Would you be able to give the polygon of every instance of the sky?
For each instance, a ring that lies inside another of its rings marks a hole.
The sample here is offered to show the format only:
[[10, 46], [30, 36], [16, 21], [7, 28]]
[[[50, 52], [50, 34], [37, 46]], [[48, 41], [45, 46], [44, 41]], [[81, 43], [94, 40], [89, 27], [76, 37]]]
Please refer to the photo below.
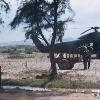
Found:
[[[73, 38], [75, 39], [80, 36], [80, 32], [81, 33], [90, 27], [96, 26], [100, 26], [100, 20], [99, 22], [100, 18], [99, 20], [100, 16], [100, 0], [71, 0], [71, 6], [75, 13], [74, 22], [72, 23], [68, 23], [66, 32], [65, 33], [64, 40], [67, 41], [67, 38]], [[25, 34], [24, 30], [22, 28], [18, 28], [15, 30], [11, 30], [10, 26], [8, 25], [13, 18], [14, 18], [17, 8], [16, 4], [16, 0], [10, 0], [11, 1], [11, 6], [12, 4], [11, 9], [12, 9], [8, 15], [3, 13], [3, 15], [2, 15], [4, 20], [6, 23], [4, 25], [0, 26], [0, 42], [4, 42], [19, 41], [24, 40], [25, 38], [24, 34]], [[10, 1], [8, 0], [6, 0], [6, 1]]]
[[[94, 26], [100, 26], [100, 0], [71, 0], [71, 5], [74, 11], [75, 11], [75, 15], [74, 20], [76, 22], [69, 24], [68, 25], [68, 29], [65, 34], [65, 38], [67, 37], [71, 37], [76, 38], [80, 36], [80, 32], [81, 33], [87, 29]], [[72, 28], [77, 28], [75, 29]]]

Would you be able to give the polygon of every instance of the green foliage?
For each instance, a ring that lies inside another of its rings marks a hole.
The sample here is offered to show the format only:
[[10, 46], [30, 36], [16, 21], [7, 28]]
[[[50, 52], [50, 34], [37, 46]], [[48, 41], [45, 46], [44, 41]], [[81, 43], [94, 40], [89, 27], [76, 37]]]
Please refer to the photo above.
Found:
[[4, 0], [0, 0], [0, 8], [6, 10], [4, 11], [8, 11], [10, 8], [9, 9], [9, 4]]
[[35, 80], [37, 79], [33, 80], [12, 80], [6, 79], [8, 80], [2, 80], [2, 84], [5, 85], [13, 85], [28, 86], [33, 86], [38, 87], [39, 85], [39, 87], [43, 86], [44, 83], [45, 85], [45, 87], [52, 88], [65, 88], [70, 89], [68, 88], [72, 89], [76, 89], [78, 88], [85, 89], [83, 88], [89, 89], [93, 88], [91, 89], [96, 88], [94, 89], [99, 88], [100, 88], [100, 84], [98, 81], [98, 83], [84, 82], [77, 80], [78, 81], [64, 80], [57, 80], [49, 81], [46, 79], [39, 79]]
[[27, 28], [32, 28], [34, 32], [35, 33], [37, 29], [37, 22], [38, 22], [42, 25], [40, 26], [44, 26], [45, 22], [44, 24], [44, 17], [46, 16], [47, 12], [46, 10], [48, 9], [48, 5], [46, 1], [44, 0], [31, 0], [24, 2], [22, 0], [22, 2], [16, 13], [16, 15], [14, 19], [11, 24], [12, 28], [14, 28], [21, 23], [27, 23], [28, 24]]
[[31, 48], [26, 48], [25, 51], [26, 54], [32, 54], [33, 53], [33, 49]]
[[0, 0], [0, 12], [1, 10], [0, 15], [0, 24], [4, 23], [3, 19], [2, 21], [1, 12], [3, 11], [7, 12], [10, 8], [9, 9], [9, 4], [4, 0]]
[[6, 46], [4, 47], [0, 47], [0, 53], [4, 53], [13, 54], [19, 54], [17, 53], [22, 54], [20, 53], [27, 54], [32, 54], [34, 52], [39, 52], [39, 51], [36, 46]]
[[[51, 3], [46, 0], [31, 0], [27, 1], [22, 2], [24, 1], [22, 1], [20, 6], [17, 11], [16, 14], [15, 18], [13, 20], [10, 25], [11, 25], [12, 28], [16, 28], [16, 26], [22, 23], [26, 23], [28, 25], [25, 27], [26, 33], [26, 39], [31, 38], [32, 38], [32, 34], [33, 36], [34, 34], [38, 36], [39, 35], [43, 34], [43, 30], [45, 29], [49, 29], [49, 28], [53, 30], [54, 30], [54, 13], [55, 13], [54, 9], [57, 5], [58, 6], [57, 11], [57, 32], [58, 40], [60, 40], [61, 42], [62, 36], [63, 38], [65, 28], [64, 25], [68, 22], [72, 21], [73, 20], [73, 16], [74, 14], [72, 9], [70, 5], [70, 0], [56, 0], [57, 4], [54, 4], [54, 2], [55, 0], [52, 1]], [[68, 17], [66, 13], [66, 12], [66, 8], [70, 13]], [[48, 42], [44, 39], [42, 35], [42, 39], [46, 42]], [[63, 18], [62, 17], [62, 16], [67, 16]]]
[[5, 85], [18, 85], [22, 86], [24, 85], [27, 86], [25, 85], [32, 86], [42, 86], [40, 85], [44, 84], [44, 82], [48, 81], [46, 80], [16, 80], [4, 79], [3, 81], [2, 79], [2, 84]]
[[39, 52], [37, 48], [35, 46], [33, 47], [29, 47], [31, 48], [26, 47], [24, 52], [26, 53], [24, 54], [32, 54], [34, 52]]
[[13, 54], [16, 50], [17, 49], [13, 49], [9, 47], [10, 48], [6, 47], [0, 47], [1, 51], [0, 49], [0, 53], [6, 53]]
[[21, 54], [17, 52], [15, 53], [11, 54], [7, 57], [11, 59], [12, 58], [13, 60], [13, 58], [17, 59], [21, 59], [24, 58], [24, 55]]
[[[3, 53], [8, 53], [9, 54], [8, 58], [12, 58], [13, 60], [13, 58], [17, 59], [15, 58], [19, 59], [26, 58], [24, 57], [30, 58], [34, 58], [34, 54], [32, 53], [36, 52], [40, 52], [39, 51], [35, 46], [14, 46], [16, 47], [12, 46], [14, 47], [2, 47], [0, 52]], [[24, 56], [27, 54], [33, 54], [29, 56]]]

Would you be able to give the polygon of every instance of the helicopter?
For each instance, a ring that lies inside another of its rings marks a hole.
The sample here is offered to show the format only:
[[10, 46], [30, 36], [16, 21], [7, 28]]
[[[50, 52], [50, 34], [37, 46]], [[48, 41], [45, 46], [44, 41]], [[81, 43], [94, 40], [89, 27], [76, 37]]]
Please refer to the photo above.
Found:
[[[63, 60], [63, 58], [62, 59], [58, 59], [59, 58], [55, 59], [55, 60], [58, 65], [61, 65], [59, 66], [59, 69], [61, 69], [62, 70], [63, 69], [63, 70], [68, 70], [73, 68], [75, 63], [80, 62], [81, 61], [80, 58], [81, 58], [81, 54], [80, 57], [78, 57], [79, 52], [78, 51], [77, 48], [83, 45], [90, 44], [91, 43], [93, 44], [93, 53], [95, 53], [96, 54], [97, 58], [100, 58], [100, 32], [97, 30], [100, 29], [100, 27], [92, 27], [87, 30], [81, 33], [82, 36], [79, 37], [79, 38], [76, 39], [76, 40], [73, 40], [74, 41], [62, 42], [62, 43], [57, 43], [54, 45], [54, 53], [61, 54], [61, 53], [66, 53], [66, 55], [69, 54], [69, 58], [66, 56], [66, 58]], [[48, 46], [44, 46], [44, 44], [39, 39], [37, 36], [33, 36], [32, 39], [36, 47], [39, 49], [40, 52], [42, 52], [42, 53], [49, 53], [49, 49]], [[88, 34], [85, 34], [87, 32], [91, 30], [94, 30], [94, 32], [90, 32]], [[75, 53], [77, 55], [77, 57], [74, 56]], [[70, 54], [72, 54], [72, 57], [70, 56]], [[85, 34], [85, 35], [82, 35], [82, 34]]]
[[[80, 46], [84, 44], [84, 45], [87, 44], [93, 43], [93, 47], [94, 51], [93, 52], [97, 54], [99, 54], [100, 52], [99, 53], [100, 47], [100, 32], [97, 30], [100, 29], [100, 27], [92, 27], [87, 30], [83, 32], [82, 32], [80, 37], [75, 40], [66, 42], [58, 43], [57, 42], [54, 46], [54, 52], [57, 53], [66, 53], [70, 51], [75, 52], [74, 50]], [[35, 45], [40, 51], [41, 52], [45, 53], [49, 53], [49, 49], [46, 45], [45, 47], [44, 44], [40, 41], [38, 37], [34, 36], [33, 35], [32, 39]], [[85, 33], [91, 30], [94, 30], [94, 32], [89, 32], [91, 33], [86, 34]], [[83, 34], [84, 34], [86, 35], [82, 35]]]
[[81, 33], [82, 34], [83, 34], [91, 30], [94, 30], [94, 32], [91, 32], [87, 34], [80, 37], [79, 38], [81, 42], [81, 44], [84, 43], [84, 44], [88, 44], [93, 43], [93, 53], [95, 53], [99, 59], [100, 55], [100, 32], [98, 31], [100, 28], [100, 27], [91, 27], [91, 28]]

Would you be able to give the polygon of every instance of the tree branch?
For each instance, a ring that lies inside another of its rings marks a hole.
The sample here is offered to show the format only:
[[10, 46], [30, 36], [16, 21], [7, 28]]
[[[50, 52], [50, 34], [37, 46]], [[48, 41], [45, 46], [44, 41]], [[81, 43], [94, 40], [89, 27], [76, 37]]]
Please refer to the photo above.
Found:
[[6, 11], [10, 9], [9, 5], [8, 4], [5, 0], [1, 0], [6, 6]]
[[54, 29], [53, 25], [44, 17], [44, 18], [50, 26]]

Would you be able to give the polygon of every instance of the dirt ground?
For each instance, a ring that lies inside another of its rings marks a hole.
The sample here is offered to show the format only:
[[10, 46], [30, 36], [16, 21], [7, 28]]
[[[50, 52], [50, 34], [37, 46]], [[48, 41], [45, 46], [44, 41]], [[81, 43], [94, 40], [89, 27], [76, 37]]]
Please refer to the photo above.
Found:
[[[2, 68], [2, 78], [5, 79], [34, 79], [36, 76], [49, 71], [50, 65], [49, 58], [47, 58], [48, 54], [43, 54], [39, 53], [37, 54], [33, 54], [34, 56], [33, 58], [17, 59], [9, 59], [8, 60], [7, 55], [0, 55], [0, 65]], [[36, 94], [24, 92], [18, 93], [1, 93], [0, 91], [0, 100], [67, 100], [65, 99], [70, 100], [100, 100], [100, 96], [95, 96], [90, 93], [91, 94], [78, 93], [66, 94], [66, 93], [63, 95], [53, 95], [53, 93], [51, 94], [45, 95], [45, 93], [42, 93], [42, 95], [40, 96], [41, 93]], [[83, 66], [82, 62], [78, 63], [75, 64], [73, 69], [71, 70], [59, 70], [58, 68], [58, 74], [61, 74], [63, 79], [68, 80], [66, 79], [77, 80], [75, 79], [86, 81], [95, 82], [99, 82], [100, 80], [100, 60], [96, 59], [93, 59], [91, 62], [91, 66], [89, 70], [83, 70]], [[63, 94], [63, 92], [60, 93]]]
[[67, 93], [64, 95], [59, 95], [53, 96], [55, 95], [50, 95], [50, 93], [47, 94], [49, 95], [45, 95], [45, 93], [36, 93], [38, 94], [34, 93], [36, 94], [32, 93], [22, 92], [17, 93], [19, 92], [15, 93], [0, 93], [0, 100], [100, 100], [100, 96], [95, 96], [91, 94], [76, 93], [67, 94]]
[[[2, 78], [5, 79], [33, 79], [38, 75], [40, 75], [44, 73], [48, 73], [48, 72], [50, 68], [50, 62], [48, 57], [47, 59], [48, 54], [36, 53], [35, 52], [32, 56], [34, 57], [32, 58], [16, 59], [11, 59], [9, 58], [8, 60], [7, 55], [0, 55], [0, 66], [2, 66]], [[59, 70], [58, 68], [58, 74], [60, 74], [63, 76], [60, 78], [67, 79], [65, 80], [70, 79], [76, 79], [85, 81], [96, 82], [100, 81], [100, 60], [98, 59], [92, 59], [91, 62], [91, 66], [89, 70], [85, 70], [84, 72], [83, 67], [83, 63], [81, 62], [75, 64], [73, 69], [71, 70]]]

